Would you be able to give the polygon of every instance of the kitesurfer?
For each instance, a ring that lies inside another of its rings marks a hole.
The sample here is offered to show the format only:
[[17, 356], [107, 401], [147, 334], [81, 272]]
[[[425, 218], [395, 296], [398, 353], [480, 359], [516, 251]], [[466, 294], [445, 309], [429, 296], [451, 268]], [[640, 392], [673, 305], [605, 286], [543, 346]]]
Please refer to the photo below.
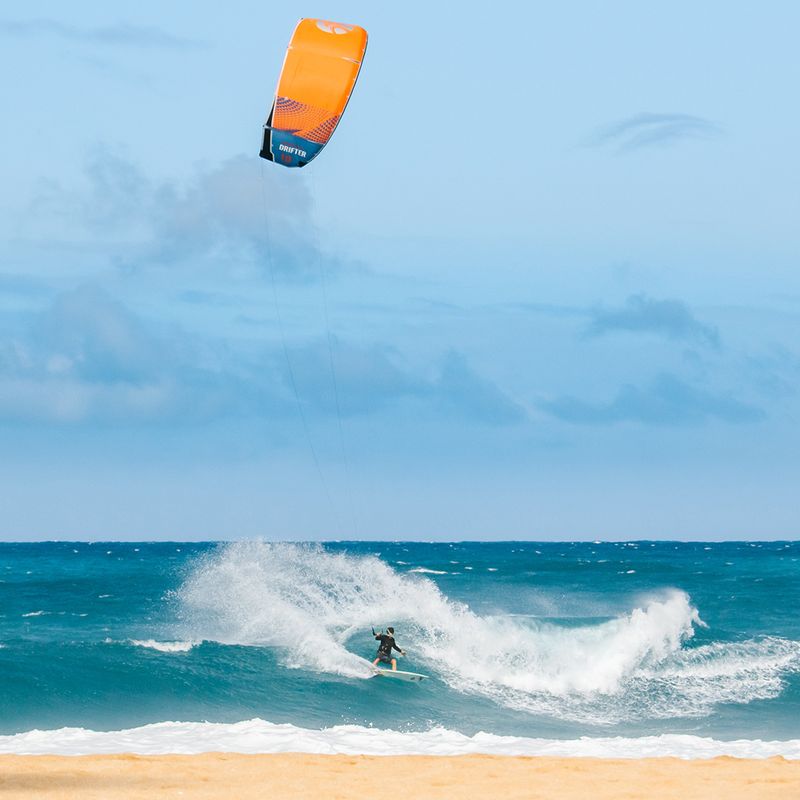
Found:
[[397, 650], [403, 657], [406, 653], [396, 644], [393, 627], [387, 627], [387, 633], [383, 634], [380, 630], [376, 633], [373, 627], [372, 631], [374, 638], [380, 642], [376, 656], [373, 662], [373, 666], [377, 666], [379, 662], [391, 665], [392, 670], [396, 671], [397, 667], [397, 663], [396, 658], [392, 657], [392, 649]]

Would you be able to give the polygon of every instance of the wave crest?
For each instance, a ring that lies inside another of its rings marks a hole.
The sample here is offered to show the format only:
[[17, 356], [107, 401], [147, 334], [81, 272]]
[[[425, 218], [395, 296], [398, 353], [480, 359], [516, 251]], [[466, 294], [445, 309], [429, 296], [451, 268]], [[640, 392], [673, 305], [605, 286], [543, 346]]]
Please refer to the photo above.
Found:
[[777, 695], [785, 672], [800, 669], [800, 643], [776, 639], [685, 647], [702, 621], [686, 593], [672, 588], [646, 599], [629, 613], [596, 624], [570, 627], [509, 615], [482, 615], [444, 595], [433, 581], [419, 574], [399, 573], [377, 557], [328, 552], [322, 546], [240, 542], [223, 546], [201, 560], [178, 592], [186, 639], [273, 647], [284, 666], [364, 678], [370, 676], [368, 660], [351, 651], [370, 648], [369, 626], [392, 622], [398, 631], [398, 641], [412, 654], [414, 667], [433, 674], [455, 691], [483, 696], [502, 705], [535, 714], [607, 724], [644, 717], [694, 716], [708, 713], [719, 702], [745, 702]]
[[134, 753], [142, 755], [193, 754], [210, 752], [265, 753], [299, 752], [304, 753], [363, 755], [463, 755], [472, 753], [523, 756], [615, 758], [672, 757], [687, 759], [702, 759], [726, 756], [741, 758], [774, 758], [800, 759], [800, 739], [779, 741], [746, 740], [722, 741], [700, 736], [668, 734], [635, 738], [615, 737], [585, 737], [569, 740], [502, 736], [481, 732], [469, 737], [457, 731], [436, 727], [423, 731], [398, 731], [352, 725], [341, 725], [319, 730], [253, 719], [234, 723], [188, 722], [163, 722], [120, 731], [97, 731], [80, 728], [63, 728], [55, 730], [37, 730], [0, 737], [0, 754], [75, 755]]
[[146, 640], [130, 640], [130, 643], [135, 646], [167, 653], [181, 653], [188, 652], [198, 644], [198, 642], [188, 641], [158, 641], [151, 639]]

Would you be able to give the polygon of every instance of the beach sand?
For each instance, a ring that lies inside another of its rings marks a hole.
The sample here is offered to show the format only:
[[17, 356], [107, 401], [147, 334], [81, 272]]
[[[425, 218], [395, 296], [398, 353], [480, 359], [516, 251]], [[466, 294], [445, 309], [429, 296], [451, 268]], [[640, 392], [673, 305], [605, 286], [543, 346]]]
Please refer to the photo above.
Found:
[[585, 800], [622, 800], [626, 798], [698, 800], [762, 800], [800, 798], [800, 762], [779, 758], [748, 760], [727, 757], [689, 761], [672, 758], [630, 760], [489, 756], [361, 756], [293, 754], [251, 755], [213, 753], [198, 755], [139, 756], [131, 755], [65, 756], [0, 756], [0, 798], [69, 798], [115, 800], [139, 798], [262, 798], [266, 800], [297, 798], [355, 799], [393, 797], [412, 799], [475, 798]]

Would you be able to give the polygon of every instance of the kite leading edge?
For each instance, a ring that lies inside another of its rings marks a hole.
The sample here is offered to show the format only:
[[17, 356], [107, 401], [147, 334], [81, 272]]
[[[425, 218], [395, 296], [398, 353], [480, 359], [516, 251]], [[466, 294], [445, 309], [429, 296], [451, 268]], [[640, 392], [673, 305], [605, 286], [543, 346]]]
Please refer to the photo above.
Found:
[[287, 49], [273, 104], [264, 127], [260, 156], [287, 167], [303, 167], [319, 154], [332, 135], [345, 109], [359, 74], [367, 44], [367, 33], [362, 27], [316, 19], [301, 19], [295, 29]]

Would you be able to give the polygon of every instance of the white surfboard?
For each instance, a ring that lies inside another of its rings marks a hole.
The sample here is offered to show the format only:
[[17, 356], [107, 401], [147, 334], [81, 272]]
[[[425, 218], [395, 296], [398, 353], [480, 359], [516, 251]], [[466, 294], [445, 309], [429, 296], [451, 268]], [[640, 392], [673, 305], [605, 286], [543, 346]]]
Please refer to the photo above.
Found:
[[416, 682], [421, 681], [428, 676], [416, 673], [398, 670], [386, 669], [376, 667], [374, 669], [377, 676], [385, 677], [403, 681]]

